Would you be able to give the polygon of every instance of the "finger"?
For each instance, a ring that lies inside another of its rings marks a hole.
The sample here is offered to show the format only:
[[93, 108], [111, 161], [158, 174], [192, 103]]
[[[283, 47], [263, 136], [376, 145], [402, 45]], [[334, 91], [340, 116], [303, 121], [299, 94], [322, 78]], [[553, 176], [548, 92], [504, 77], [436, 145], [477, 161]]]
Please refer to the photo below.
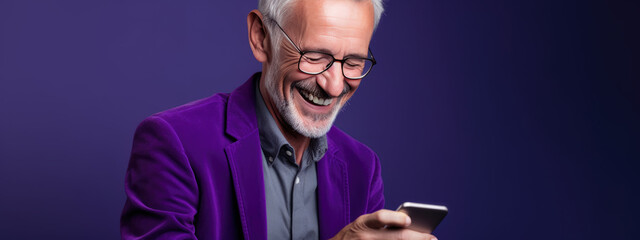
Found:
[[364, 225], [369, 228], [376, 229], [383, 228], [384, 226], [388, 226], [405, 227], [410, 225], [411, 221], [409, 217], [404, 213], [383, 209], [370, 214], [365, 215], [364, 221]]
[[407, 239], [416, 240], [438, 240], [434, 235], [419, 232], [408, 229], [396, 229], [394, 230], [377, 230], [376, 234], [373, 237], [373, 239], [403, 239], [403, 240]]

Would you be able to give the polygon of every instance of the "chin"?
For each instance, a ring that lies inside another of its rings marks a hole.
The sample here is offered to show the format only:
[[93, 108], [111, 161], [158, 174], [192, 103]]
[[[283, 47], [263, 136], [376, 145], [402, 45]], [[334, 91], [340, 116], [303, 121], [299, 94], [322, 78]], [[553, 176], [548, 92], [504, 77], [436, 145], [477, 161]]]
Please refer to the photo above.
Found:
[[267, 91], [277, 108], [277, 110], [284, 121], [292, 129], [300, 135], [311, 138], [318, 138], [324, 136], [331, 128], [341, 107], [341, 104], [337, 103], [330, 111], [324, 114], [316, 114], [303, 111], [303, 106], [296, 106], [294, 99], [294, 90], [292, 86], [287, 100], [278, 90], [281, 87], [276, 84], [275, 76], [267, 73], [265, 80], [267, 81], [266, 86]]
[[324, 136], [331, 128], [336, 118], [340, 108], [338, 105], [329, 113], [325, 115], [318, 116], [306, 115], [300, 112], [292, 103], [287, 101], [283, 105], [279, 110], [282, 116], [284, 116], [285, 121], [297, 132], [302, 135], [311, 138], [318, 138]]

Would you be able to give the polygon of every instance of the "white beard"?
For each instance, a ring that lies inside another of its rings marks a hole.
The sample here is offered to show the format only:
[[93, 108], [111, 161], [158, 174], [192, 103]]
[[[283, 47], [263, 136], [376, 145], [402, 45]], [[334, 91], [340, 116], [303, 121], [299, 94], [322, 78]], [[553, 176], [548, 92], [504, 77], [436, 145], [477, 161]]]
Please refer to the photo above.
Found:
[[[292, 87], [289, 100], [285, 100], [284, 96], [279, 96], [277, 73], [279, 64], [277, 60], [274, 61], [267, 70], [268, 70], [264, 77], [265, 84], [268, 94], [277, 107], [280, 114], [289, 126], [302, 135], [311, 138], [318, 138], [324, 136], [331, 128], [341, 107], [340, 102], [341, 98], [336, 99], [336, 103], [330, 113], [326, 114], [318, 115], [303, 114], [297, 110], [295, 105], [292, 100], [295, 89]], [[324, 124], [305, 124], [305, 119], [302, 118], [307, 118], [307, 121], [312, 123], [323, 120]], [[273, 59], [277, 59], [276, 55]]]

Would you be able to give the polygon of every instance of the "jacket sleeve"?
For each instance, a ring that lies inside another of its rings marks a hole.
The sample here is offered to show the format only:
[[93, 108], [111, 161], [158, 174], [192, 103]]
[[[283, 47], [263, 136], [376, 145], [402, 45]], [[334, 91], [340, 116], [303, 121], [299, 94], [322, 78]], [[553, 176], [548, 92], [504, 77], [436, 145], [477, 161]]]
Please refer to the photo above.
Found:
[[385, 200], [384, 199], [384, 194], [383, 183], [381, 175], [381, 170], [380, 161], [377, 155], [374, 154], [375, 158], [374, 161], [374, 165], [375, 165], [369, 190], [368, 202], [367, 207], [367, 213], [371, 213], [381, 209], [384, 207]]
[[143, 121], [138, 127], [135, 133], [130, 160], [125, 179], [125, 191], [127, 198], [121, 217], [121, 239], [195, 239], [194, 217], [197, 211], [198, 201], [198, 186], [191, 167], [179, 137], [169, 123], [157, 116], [151, 116]]

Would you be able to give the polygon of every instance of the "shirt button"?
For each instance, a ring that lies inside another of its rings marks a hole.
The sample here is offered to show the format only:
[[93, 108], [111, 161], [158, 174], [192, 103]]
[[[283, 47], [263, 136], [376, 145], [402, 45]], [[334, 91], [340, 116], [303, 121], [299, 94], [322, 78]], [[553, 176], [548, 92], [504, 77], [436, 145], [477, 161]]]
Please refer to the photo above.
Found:
[[273, 162], [273, 157], [269, 156], [268, 159], [269, 162]]
[[287, 156], [291, 157], [292, 156], [292, 152], [288, 150], [285, 152]]
[[298, 184], [300, 181], [299, 177], [296, 177], [295, 182], [295, 184]]

